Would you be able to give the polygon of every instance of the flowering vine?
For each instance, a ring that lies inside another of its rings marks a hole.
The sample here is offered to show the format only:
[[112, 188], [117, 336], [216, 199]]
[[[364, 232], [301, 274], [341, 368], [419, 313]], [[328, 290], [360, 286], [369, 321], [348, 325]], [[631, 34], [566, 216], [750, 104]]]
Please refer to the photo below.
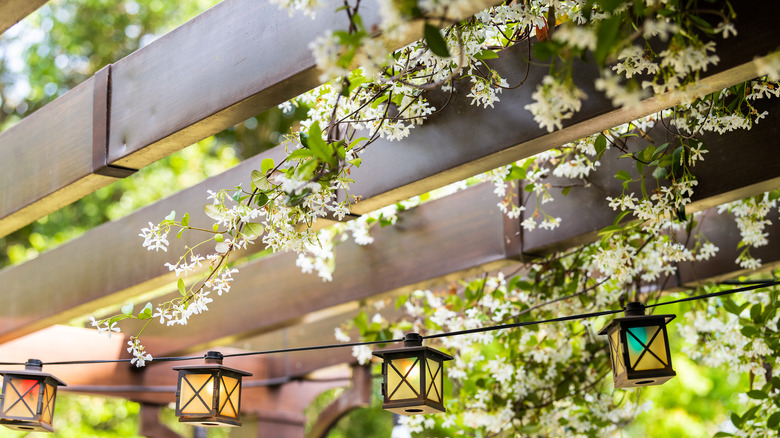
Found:
[[[697, 216], [684, 211], [697, 185], [694, 168], [709, 152], [699, 135], [749, 128], [767, 116], [754, 105], [757, 99], [779, 96], [780, 66], [776, 52], [757, 63], [761, 77], [703, 97], [695, 87], [700, 75], [718, 62], [716, 39], [735, 35], [734, 13], [727, 1], [720, 9], [699, 8], [697, 1], [511, 1], [484, 10], [465, 20], [452, 20], [474, 13], [476, 1], [380, 1], [382, 19], [378, 29], [367, 28], [361, 17], [361, 2], [343, 2], [348, 28], [327, 33], [311, 43], [324, 84], [280, 106], [309, 108], [307, 119], [283, 140], [287, 156], [279, 162], [267, 158], [252, 175], [250, 186], [210, 191], [204, 211], [214, 222], [210, 225], [191, 225], [189, 215], [172, 214], [140, 231], [144, 248], [167, 251], [170, 231], [204, 233], [209, 237], [166, 265], [178, 278], [179, 298], [135, 311], [130, 303], [117, 315], [91, 322], [101, 333], [117, 332], [120, 319], [135, 318], [168, 325], [189, 323], [190, 318], [206, 310], [214, 298], [228, 292], [237, 268], [229, 262], [232, 252], [257, 244], [275, 251], [298, 251], [297, 265], [328, 280], [334, 268], [333, 247], [350, 233], [360, 245], [371, 243], [370, 228], [376, 224], [392, 224], [399, 205], [323, 230], [322, 218], [345, 219], [356, 199], [350, 195], [351, 172], [362, 163], [362, 152], [377, 139], [400, 140], [447, 105], [456, 80], [468, 81], [471, 103], [488, 109], [513, 87], [487, 63], [504, 48], [534, 38], [533, 57], [549, 64], [549, 72], [535, 88], [525, 108], [541, 128], [551, 132], [573, 117], [588, 97], [576, 84], [575, 59], [591, 59], [601, 72], [595, 85], [616, 107], [634, 108], [646, 97], [667, 93], [685, 97], [684, 104], [499, 168], [477, 178], [494, 182], [499, 208], [528, 230], [557, 228], [562, 220], [545, 212], [544, 205], [553, 200], [554, 187], [547, 177], [572, 180], [563, 187], [564, 196], [573, 185], [588, 186], [607, 150], [618, 149], [634, 168], [614, 175], [623, 183], [623, 194], [608, 199], [617, 216], [614, 225], [601, 231], [601, 241], [529, 263], [521, 275], [487, 277], [465, 283], [461, 291], [418, 292], [397, 301], [408, 317], [391, 323], [378, 314], [369, 321], [365, 313], [352, 322], [366, 339], [388, 339], [408, 330], [432, 332], [601, 309], [635, 298], [675, 273], [677, 262], [711, 258], [719, 249], [695, 231]], [[643, 407], [640, 398], [628, 395], [621, 404], [609, 387], [607, 355], [590, 322], [584, 321], [515, 332], [486, 333], [444, 340], [442, 345], [457, 358], [448, 373], [458, 391], [448, 414], [440, 419], [411, 419], [410, 428], [430, 427], [436, 422], [451, 430], [479, 430], [489, 436], [509, 429], [518, 434], [596, 435], [629, 421]], [[748, 270], [761, 266], [748, 250], [765, 243], [766, 213], [776, 206], [776, 192], [722, 207], [737, 216], [744, 248], [736, 262]], [[775, 325], [775, 298], [751, 304], [760, 308], [744, 336], [754, 337]], [[411, 23], [421, 23], [423, 39], [388, 54], [382, 41], [405, 39], [413, 30]], [[753, 359], [768, 356], [776, 344], [754, 342], [745, 349], [750, 371], [758, 375]], [[641, 138], [652, 128], [667, 130], [673, 139], [660, 145], [649, 140], [636, 149], [628, 139]], [[128, 350], [139, 367], [154, 359], [142, 346], [139, 333], [130, 339]], [[768, 376], [756, 382], [767, 397], [752, 394], [766, 409], [779, 387]], [[775, 429], [780, 418], [771, 416], [762, 423], [746, 412], [734, 425]], [[275, 0], [294, 10], [310, 11], [317, 1]], [[355, 354], [361, 361], [370, 359], [370, 350], [356, 347]], [[445, 91], [440, 101], [425, 92], [438, 89]], [[719, 311], [703, 316], [709, 320], [726, 317]], [[745, 320], [742, 308], [727, 311]], [[345, 341], [346, 331], [339, 328], [336, 337]]]

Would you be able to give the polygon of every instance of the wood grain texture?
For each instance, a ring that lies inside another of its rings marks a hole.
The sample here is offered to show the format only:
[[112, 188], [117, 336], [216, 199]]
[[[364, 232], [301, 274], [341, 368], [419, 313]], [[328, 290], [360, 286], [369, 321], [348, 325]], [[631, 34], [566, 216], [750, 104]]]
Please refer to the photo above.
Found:
[[[780, 188], [780, 151], [777, 147], [777, 140], [780, 136], [780, 98], [759, 103], [758, 109], [769, 111], [769, 115], [750, 130], [735, 131], [720, 135], [710, 133], [699, 136], [710, 152], [691, 169], [699, 182], [694, 189], [693, 202], [685, 207], [687, 213], [701, 211], [771, 190]], [[612, 224], [618, 213], [609, 207], [606, 197], [619, 197], [623, 192], [622, 181], [614, 177], [619, 170], [626, 171], [634, 178], [639, 178], [633, 159], [619, 159], [624, 153], [616, 148], [612, 148], [603, 155], [600, 167], [588, 179], [589, 187], [573, 186], [566, 197], [562, 193], [563, 187], [573, 184], [573, 180], [550, 176], [545, 181], [553, 186], [550, 191], [555, 201], [546, 204], [542, 207], [546, 213], [563, 219], [560, 227], [552, 231], [538, 230], [523, 233], [523, 253], [529, 256], [549, 254], [595, 240], [598, 231]], [[657, 146], [672, 140], [671, 134], [658, 123], [648, 134]], [[645, 147], [649, 142], [635, 138], [628, 141], [629, 150], [633, 152]], [[640, 184], [634, 183], [628, 189], [638, 197], [641, 192]], [[647, 182], [648, 192], [656, 188], [656, 184], [650, 177]]]

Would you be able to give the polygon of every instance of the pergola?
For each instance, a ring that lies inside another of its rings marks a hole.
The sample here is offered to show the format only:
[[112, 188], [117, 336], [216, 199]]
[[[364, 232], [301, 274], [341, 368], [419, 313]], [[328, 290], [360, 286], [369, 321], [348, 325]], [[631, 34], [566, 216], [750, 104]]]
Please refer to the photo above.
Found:
[[[314, 37], [343, 23], [334, 7], [324, 7], [315, 20], [289, 15], [274, 5], [257, 0], [226, 0], [151, 44], [101, 70], [97, 74], [0, 135], [0, 233], [7, 234], [157, 160], [317, 86], [317, 74], [308, 44]], [[435, 286], [473, 273], [503, 268], [597, 239], [597, 231], [612, 224], [615, 214], [604, 197], [620, 195], [623, 186], [611, 176], [621, 169], [617, 151], [608, 151], [593, 184], [601, 190], [573, 189], [550, 206], [548, 213], [564, 218], [562, 227], [552, 232], [523, 233], [522, 218], [509, 220], [497, 208], [491, 186], [477, 186], [402, 213], [396, 226], [374, 231], [375, 242], [366, 248], [349, 242], [339, 246], [333, 282], [299, 274], [293, 254], [278, 254], [244, 263], [231, 291], [188, 326], [149, 325], [143, 342], [156, 357], [196, 353], [218, 347], [221, 351], [260, 350], [332, 343], [333, 327], [354, 316], [361, 303], [423, 287]], [[147, 252], [136, 236], [140, 228], [174, 210], [194, 211], [192, 223], [208, 221], [200, 209], [207, 188], [249, 185], [249, 174], [268, 156], [280, 161], [285, 152], [278, 147], [249, 159], [234, 168], [112, 223], [107, 223], [29, 262], [0, 270], [5, 302], [0, 309], [0, 356], [9, 361], [126, 358], [125, 339], [96, 337], [93, 330], [57, 325], [163, 286], [177, 294], [173, 275], [164, 265], [168, 254]], [[532, 86], [505, 92], [492, 110], [471, 106], [464, 93], [457, 93], [449, 106], [401, 142], [376, 141], [365, 153], [363, 166], [354, 174], [353, 192], [362, 198], [351, 211], [353, 217], [675, 105], [680, 97], [657, 94], [633, 110], [617, 109], [592, 86], [599, 70], [582, 62], [574, 81], [591, 96], [578, 114], [553, 133], [542, 130], [522, 108], [531, 101]], [[733, 220], [706, 211], [718, 205], [780, 187], [780, 154], [776, 148], [780, 132], [780, 103], [771, 100], [768, 118], [749, 131], [705, 138], [711, 153], [697, 168], [698, 192], [686, 212], [705, 211], [707, 235], [722, 251], [713, 259], [693, 265], [681, 263], [678, 275], [664, 284], [670, 290], [742, 274], [733, 262], [740, 237]], [[322, 414], [311, 436], [322, 436], [345, 412], [369, 402], [370, 372], [357, 366], [340, 381], [307, 381], [304, 376], [329, 366], [354, 362], [347, 348], [327, 354], [313, 352], [235, 359], [229, 365], [253, 372], [259, 384], [247, 383], [241, 407], [254, 418], [234, 436], [303, 436], [303, 409], [319, 391], [351, 382], [352, 388]], [[74, 390], [124, 397], [144, 403], [142, 433], [152, 437], [178, 436], [157, 421], [155, 406], [173, 402], [176, 375], [168, 364], [152, 363], [139, 372], [119, 363], [57, 368], [54, 372]], [[704, 94], [756, 77], [755, 60], [776, 48], [774, 17], [780, 12], [780, 2], [736, 1], [740, 35], [719, 42], [720, 63], [706, 72], [698, 85]], [[539, 83], [548, 68], [528, 63], [530, 46], [519, 44], [501, 52], [491, 65], [510, 79], [521, 79], [528, 69], [527, 83]], [[7, 0], [0, 3], [0, 32], [46, 2], [39, 0]], [[770, 245], [755, 249], [767, 270], [780, 263], [780, 246]], [[378, 13], [367, 3], [364, 19], [378, 21]], [[279, 29], [299, 28], [279, 44]], [[174, 253], [190, 242], [186, 238], [172, 243]], [[243, 258], [263, 248], [256, 244], [240, 254]], [[771, 239], [780, 237], [776, 224], [769, 231]], [[500, 2], [483, 0], [483, 8]]]

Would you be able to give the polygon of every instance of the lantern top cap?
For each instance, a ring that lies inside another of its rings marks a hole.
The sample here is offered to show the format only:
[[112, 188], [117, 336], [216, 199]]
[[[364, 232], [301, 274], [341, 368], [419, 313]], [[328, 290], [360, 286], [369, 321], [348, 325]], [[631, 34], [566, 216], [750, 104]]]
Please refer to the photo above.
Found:
[[196, 372], [226, 371], [238, 374], [242, 376], [252, 376], [252, 373], [222, 365], [224, 356], [220, 352], [214, 351], [208, 351], [204, 357], [205, 364], [195, 365], [186, 365], [173, 367], [172, 370], [182, 370]]
[[[641, 313], [635, 313], [638, 309], [631, 309], [627, 305], [625, 315], [626, 316], [615, 318], [602, 328], [598, 333], [600, 335], [607, 335], [611, 328], [616, 325], [643, 322], [647, 321], [648, 322], [658, 324], [662, 323], [665, 325], [672, 321], [677, 316], [673, 314], [644, 315], [644, 306], [639, 304], [642, 308]], [[647, 324], [638, 324], [642, 326]]]
[[380, 350], [372, 352], [372, 355], [382, 358], [388, 355], [399, 353], [407, 353], [428, 352], [428, 353], [439, 357], [444, 361], [452, 360], [455, 359], [451, 356], [438, 350], [428, 347], [422, 345], [423, 337], [417, 333], [406, 333], [403, 338], [404, 346], [399, 348], [393, 348]]
[[10, 370], [0, 371], [0, 375], [6, 375], [22, 377], [27, 377], [39, 380], [51, 379], [57, 386], [67, 386], [65, 382], [51, 374], [42, 372], [43, 361], [37, 359], [28, 359], [25, 365], [25, 370]]

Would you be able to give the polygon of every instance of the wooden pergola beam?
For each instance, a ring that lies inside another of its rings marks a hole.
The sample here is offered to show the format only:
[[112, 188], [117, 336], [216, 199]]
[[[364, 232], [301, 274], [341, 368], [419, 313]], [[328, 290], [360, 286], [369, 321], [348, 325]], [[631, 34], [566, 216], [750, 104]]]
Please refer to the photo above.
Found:
[[[0, 135], [0, 184], [4, 189], [0, 197], [0, 237], [7, 234], [159, 159], [245, 120], [320, 84], [309, 43], [327, 30], [348, 27], [346, 14], [336, 10], [340, 3], [333, 1], [321, 9], [313, 20], [300, 14], [293, 15], [269, 2], [250, 0], [225, 0], [161, 38], [113, 64]], [[378, 22], [378, 7], [369, 3], [360, 9], [368, 29]], [[420, 33], [411, 35], [409, 41], [386, 41], [393, 49], [412, 41]], [[474, 7], [473, 14], [497, 1], [482, 0]], [[280, 35], [285, 37], [284, 45], [277, 42]], [[24, 2], [12, 0], [13, 6]]]
[[4, 33], [6, 30], [32, 13], [47, 2], [47, 0], [0, 0], [0, 34]]
[[[163, 355], [174, 355], [213, 344], [222, 344], [297, 323], [306, 315], [328, 308], [358, 305], [359, 301], [382, 294], [422, 287], [429, 281], [440, 282], [442, 278], [456, 279], [476, 270], [493, 269], [506, 265], [519, 248], [519, 243], [514, 237], [517, 230], [517, 221], [507, 221], [496, 207], [491, 185], [483, 184], [402, 213], [396, 226], [372, 230], [375, 243], [366, 247], [346, 241], [335, 248], [336, 269], [332, 282], [324, 282], [315, 275], [302, 274], [295, 264], [296, 254], [283, 254], [246, 263], [233, 281], [230, 293], [218, 297], [208, 306], [214, 310], [197, 316], [197, 323], [170, 327], [155, 323], [145, 329], [144, 336], [146, 347]], [[226, 318], [224, 313], [235, 307], [254, 309], [244, 315]], [[172, 336], [178, 340], [174, 345], [169, 342]]]
[[[709, 133], [700, 137], [709, 150], [704, 156], [704, 160], [696, 163], [692, 170], [698, 181], [691, 204], [685, 206], [686, 213], [693, 213], [775, 189], [780, 187], [780, 154], [776, 146], [776, 140], [780, 135], [780, 99], [772, 99], [766, 102], [759, 102], [759, 109], [769, 111], [769, 115], [750, 130], [735, 131], [721, 135]], [[566, 249], [595, 240], [599, 230], [613, 224], [616, 213], [609, 205], [607, 197], [619, 197], [623, 192], [622, 181], [615, 178], [617, 171], [626, 171], [635, 178], [639, 177], [633, 159], [619, 159], [624, 153], [615, 147], [605, 152], [601, 165], [588, 179], [589, 187], [574, 185], [566, 196], [562, 194], [563, 188], [574, 181], [551, 176], [542, 182], [551, 184], [550, 192], [556, 201], [541, 206], [550, 216], [563, 218], [561, 226], [551, 231], [537, 230], [523, 234], [523, 253], [529, 256], [539, 256]], [[657, 147], [674, 137], [659, 123], [647, 133]], [[627, 143], [634, 153], [647, 145], [647, 141], [631, 138]], [[634, 192], [638, 197], [641, 191], [639, 183], [633, 183], [626, 193]], [[656, 183], [648, 176], [647, 187], [648, 191], [655, 188]], [[529, 197], [528, 192], [522, 192], [524, 197]], [[525, 215], [534, 211], [530, 208]]]
[[[170, 252], [150, 252], [141, 247], [138, 232], [149, 220], [157, 221], [173, 210], [190, 212], [193, 224], [209, 224], [211, 220], [198, 207], [204, 203], [206, 190], [243, 184], [247, 188], [251, 170], [258, 167], [262, 158], [271, 157], [278, 161], [283, 157], [282, 149], [275, 149], [247, 160], [231, 170], [138, 211], [118, 221], [105, 224], [29, 262], [0, 271], [0, 282], [5, 285], [7, 304], [0, 309], [0, 342], [82, 315], [170, 283], [175, 279], [164, 265], [174, 254], [181, 253], [185, 244], [195, 245], [197, 236], [187, 233], [184, 241], [172, 238]], [[700, 182], [694, 207], [698, 209], [752, 195], [780, 186], [780, 155], [773, 148], [780, 124], [780, 109], [773, 99], [767, 107], [771, 114], [750, 131], [729, 133], [705, 139], [711, 151], [695, 169]], [[604, 191], [574, 187], [568, 196], [556, 195], [556, 202], [543, 206], [553, 216], [579, 218], [563, 221], [562, 226], [553, 233], [540, 230], [523, 235], [523, 252], [529, 255], [542, 254], [590, 241], [598, 230], [612, 223], [614, 212], [607, 205], [605, 196], [621, 194], [622, 188], [613, 176], [619, 166], [633, 166], [629, 160], [616, 160], [616, 155], [607, 155], [603, 161], [604, 168], [594, 174], [594, 185]], [[427, 148], [441, 151], [435, 156], [427, 155], [428, 164], [406, 158], [406, 142], [394, 143], [381, 141], [371, 146], [384, 155], [365, 162], [365, 169], [374, 175], [364, 175], [354, 186], [358, 193], [384, 192], [390, 195], [376, 195], [388, 203], [395, 192], [390, 187], [414, 188], [419, 176], [405, 173], [410, 169], [424, 175], [426, 171], [436, 173], [431, 167], [422, 170], [419, 166], [434, 166], [438, 159], [450, 158], [451, 148]], [[481, 148], [497, 148], [504, 137], [491, 135], [469, 149], [460, 142], [464, 133], [460, 129], [447, 130], [432, 124], [413, 131], [414, 147], [423, 147], [415, 138], [430, 131], [438, 136], [437, 142], [459, 148], [459, 154], [474, 158]], [[493, 114], [498, 118], [506, 118], [518, 111], [502, 107], [492, 111], [477, 112], [472, 115]], [[488, 194], [485, 210], [495, 210], [497, 199]], [[400, 175], [388, 174], [385, 167], [399, 169]], [[273, 262], [293, 266], [292, 256], [286, 256], [286, 262]], [[651, 132], [663, 140], [661, 127]], [[762, 156], [762, 161], [751, 160], [755, 156]], [[249, 251], [261, 250], [258, 244]], [[452, 105], [461, 105], [456, 97]], [[617, 166], [611, 172], [606, 166]], [[374, 201], [364, 200], [360, 205]]]

